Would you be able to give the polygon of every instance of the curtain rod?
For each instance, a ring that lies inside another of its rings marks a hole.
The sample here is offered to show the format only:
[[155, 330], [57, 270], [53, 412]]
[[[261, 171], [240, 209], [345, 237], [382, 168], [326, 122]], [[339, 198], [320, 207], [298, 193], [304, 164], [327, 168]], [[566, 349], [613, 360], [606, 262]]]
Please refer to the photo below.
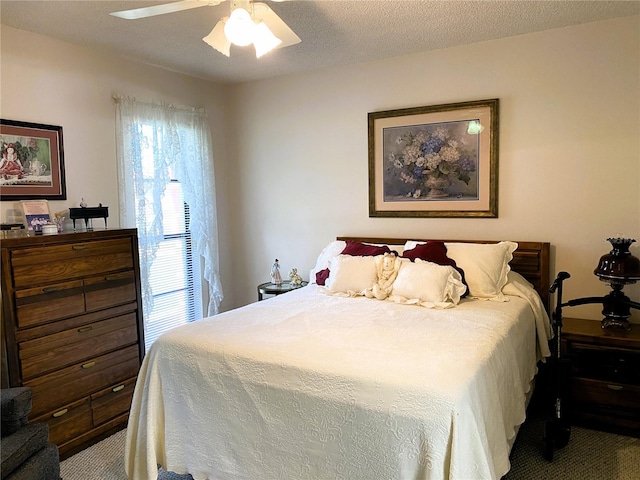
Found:
[[115, 103], [119, 103], [124, 100], [130, 101], [148, 106], [170, 108], [182, 111], [203, 114], [207, 113], [205, 109], [200, 107], [194, 107], [178, 105], [171, 103], [162, 102], [153, 100], [142, 100], [135, 97], [130, 97], [125, 95], [115, 94], [112, 97]]

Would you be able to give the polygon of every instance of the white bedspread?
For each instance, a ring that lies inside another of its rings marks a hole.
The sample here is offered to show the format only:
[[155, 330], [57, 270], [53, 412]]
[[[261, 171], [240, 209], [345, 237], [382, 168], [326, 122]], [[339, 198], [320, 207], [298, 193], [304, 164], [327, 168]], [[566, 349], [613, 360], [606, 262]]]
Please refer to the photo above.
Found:
[[157, 464], [177, 473], [191, 473], [194, 479], [269, 480], [336, 479], [352, 480], [431, 479], [498, 479], [509, 470], [509, 441], [525, 417], [525, 397], [536, 369], [536, 322], [529, 301], [513, 296], [505, 303], [464, 300], [453, 310], [433, 310], [364, 298], [343, 298], [324, 295], [311, 286], [171, 330], [155, 342], [144, 359], [134, 395], [127, 435], [125, 467], [130, 480], [157, 480]]

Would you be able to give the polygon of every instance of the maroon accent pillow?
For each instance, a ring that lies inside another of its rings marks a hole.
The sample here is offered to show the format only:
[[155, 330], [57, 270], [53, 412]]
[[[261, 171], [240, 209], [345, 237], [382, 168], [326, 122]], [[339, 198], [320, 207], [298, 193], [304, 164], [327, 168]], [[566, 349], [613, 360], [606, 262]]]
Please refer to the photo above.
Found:
[[325, 285], [326, 281], [329, 277], [330, 271], [327, 267], [326, 269], [316, 272], [316, 284], [319, 285]]
[[466, 292], [461, 297], [463, 298], [467, 296], [469, 292], [469, 288], [466, 282], [464, 271], [458, 267], [455, 261], [447, 256], [447, 248], [443, 241], [428, 241], [424, 244], [419, 244], [414, 248], [403, 252], [402, 258], [408, 258], [413, 262], [416, 258], [438, 264], [439, 265], [449, 265], [454, 267], [461, 275], [462, 282], [467, 288]]
[[390, 253], [391, 251], [389, 247], [385, 245], [383, 246], [370, 245], [359, 242], [351, 241], [346, 241], [346, 248], [340, 253], [344, 255], [361, 256], [373, 256], [382, 255], [385, 253]]
[[428, 241], [423, 244], [418, 244], [415, 248], [404, 251], [402, 257], [407, 258], [414, 262], [416, 258], [441, 265], [447, 265], [456, 266], [456, 262], [447, 256], [447, 248], [443, 241]]

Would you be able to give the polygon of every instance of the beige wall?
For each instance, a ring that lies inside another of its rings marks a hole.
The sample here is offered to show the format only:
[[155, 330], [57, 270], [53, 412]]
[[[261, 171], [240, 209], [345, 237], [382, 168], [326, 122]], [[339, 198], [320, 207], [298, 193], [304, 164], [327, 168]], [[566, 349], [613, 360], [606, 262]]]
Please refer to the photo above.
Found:
[[[256, 300], [255, 284], [268, 280], [273, 259], [279, 257], [284, 275], [296, 266], [306, 279], [320, 249], [337, 235], [407, 236], [488, 239], [538, 240], [552, 242], [553, 271], [568, 270], [572, 275], [565, 288], [567, 298], [604, 294], [608, 289], [591, 274], [600, 255], [610, 250], [603, 238], [619, 233], [640, 238], [640, 18], [636, 16], [472, 45], [240, 85], [227, 89], [166, 71], [140, 65], [11, 28], [2, 27], [1, 117], [64, 126], [68, 202], [53, 202], [52, 210], [75, 205], [82, 196], [90, 203], [110, 205], [111, 220], [117, 220], [117, 190], [113, 94], [118, 93], [207, 108], [211, 119], [217, 180], [223, 285], [225, 293], [224, 309]], [[487, 98], [500, 98], [499, 219], [401, 219], [368, 217], [367, 162], [367, 112]], [[599, 318], [596, 307], [579, 307], [571, 313]], [[640, 299], [640, 284], [626, 290], [634, 300]], [[9, 206], [2, 204], [2, 221], [7, 221]]]
[[[294, 265], [307, 276], [319, 250], [338, 235], [401, 236], [411, 237], [533, 240], [552, 242], [553, 271], [568, 270], [573, 277], [566, 283], [566, 298], [606, 294], [608, 289], [592, 274], [599, 257], [610, 249], [604, 238], [620, 233], [640, 239], [640, 22], [637, 16], [460, 47], [242, 85], [234, 89], [233, 127], [240, 135], [231, 160], [237, 167], [238, 186], [231, 193], [241, 221], [233, 224], [234, 245], [247, 260], [233, 287], [242, 303], [254, 300], [253, 285], [268, 280], [269, 266], [277, 256], [286, 274]], [[367, 112], [489, 98], [500, 98], [499, 195], [499, 219], [405, 219], [368, 217]], [[571, 312], [599, 319], [599, 310], [594, 306], [574, 308]], [[633, 299], [640, 299], [640, 287], [627, 288]]]
[[[46, 37], [3, 26], [1, 32], [0, 112], [1, 118], [62, 126], [66, 173], [67, 201], [50, 201], [51, 213], [76, 206], [83, 197], [90, 207], [101, 203], [109, 207], [109, 227], [119, 227], [117, 172], [115, 146], [115, 105], [111, 96], [119, 94], [207, 109], [211, 127], [216, 174], [223, 180], [226, 175], [226, 149], [228, 105], [224, 88], [201, 80], [103, 54]], [[219, 219], [220, 239], [222, 247], [227, 249], [229, 245], [229, 215], [227, 182], [218, 180], [217, 201], [220, 212]], [[0, 202], [2, 222], [12, 221], [19, 212], [19, 206], [9, 202]], [[231, 258], [222, 258], [221, 270], [223, 275], [231, 277]], [[229, 289], [224, 305], [233, 305], [233, 290]]]

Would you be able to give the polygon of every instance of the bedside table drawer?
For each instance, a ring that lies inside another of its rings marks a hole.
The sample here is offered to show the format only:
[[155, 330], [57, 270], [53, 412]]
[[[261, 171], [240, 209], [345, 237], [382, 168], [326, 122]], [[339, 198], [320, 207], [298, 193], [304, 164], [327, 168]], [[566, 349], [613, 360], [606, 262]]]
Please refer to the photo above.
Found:
[[573, 378], [571, 381], [571, 395], [573, 402], [577, 405], [583, 404], [600, 405], [610, 408], [618, 408], [628, 410], [635, 410], [640, 414], [640, 386], [617, 383], [581, 378]]
[[572, 342], [569, 354], [571, 362], [572, 375], [576, 377], [591, 378], [616, 383], [622, 383], [632, 385], [640, 385], [640, 351], [606, 347], [601, 345], [595, 345], [576, 342]]

